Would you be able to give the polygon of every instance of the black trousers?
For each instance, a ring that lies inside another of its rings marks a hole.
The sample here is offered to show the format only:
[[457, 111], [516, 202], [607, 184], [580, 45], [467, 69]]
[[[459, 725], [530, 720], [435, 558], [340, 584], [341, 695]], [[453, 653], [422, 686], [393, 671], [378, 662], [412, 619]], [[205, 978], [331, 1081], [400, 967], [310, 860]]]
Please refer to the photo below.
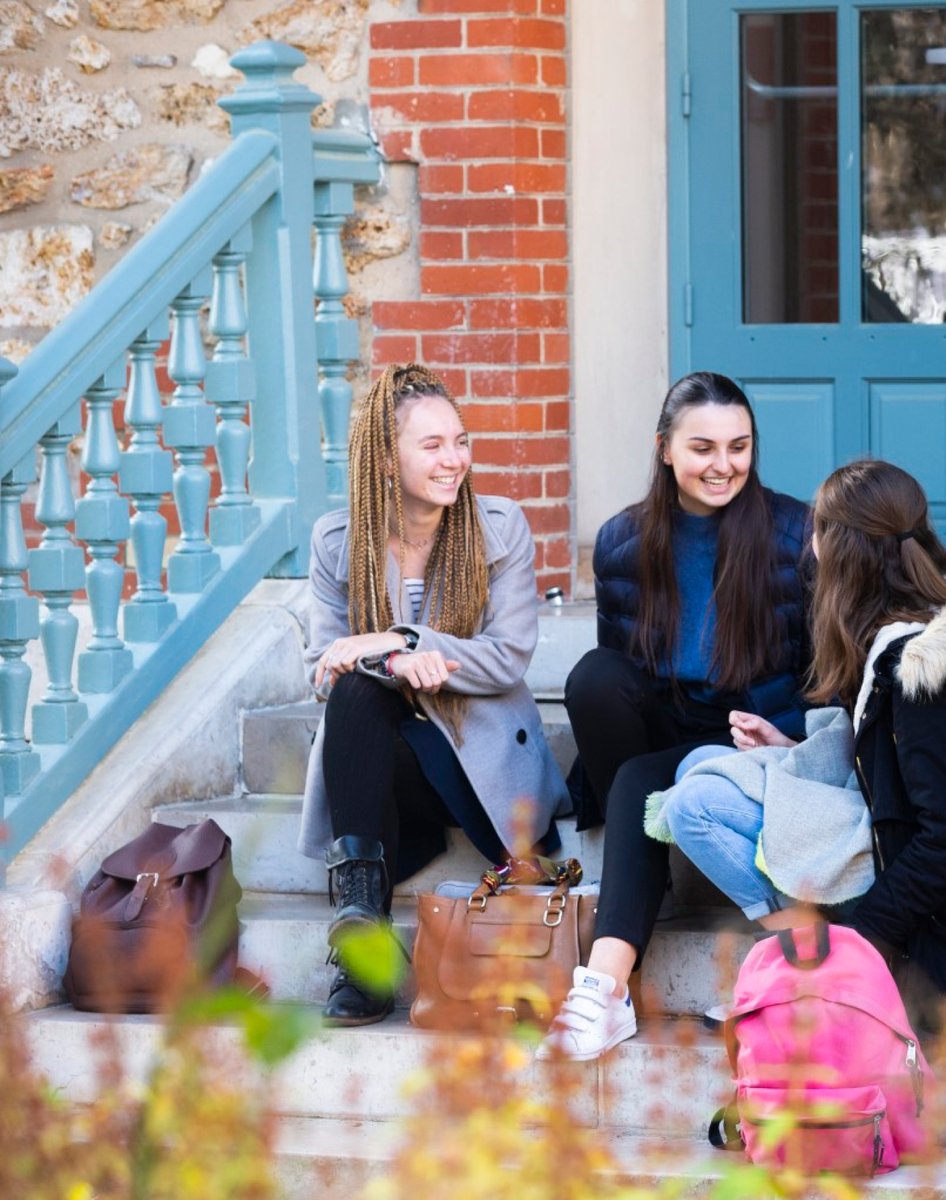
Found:
[[683, 698], [676, 701], [669, 686], [636, 667], [626, 655], [600, 646], [583, 656], [566, 681], [565, 700], [586, 780], [606, 819], [603, 865], [595, 937], [615, 937], [634, 945], [638, 952], [636, 970], [643, 959], [668, 882], [669, 846], [646, 836], [643, 826], [645, 800], [650, 793], [671, 786], [678, 763], [696, 746], [715, 743], [732, 745], [727, 707], [715, 707]]
[[382, 842], [390, 886], [409, 877], [445, 849], [444, 829], [457, 823], [444, 801], [426, 777], [417, 758], [399, 730], [403, 722], [413, 717], [411, 709], [401, 693], [363, 675], [349, 672], [341, 676], [331, 690], [324, 717], [323, 769], [334, 837], [354, 835]]

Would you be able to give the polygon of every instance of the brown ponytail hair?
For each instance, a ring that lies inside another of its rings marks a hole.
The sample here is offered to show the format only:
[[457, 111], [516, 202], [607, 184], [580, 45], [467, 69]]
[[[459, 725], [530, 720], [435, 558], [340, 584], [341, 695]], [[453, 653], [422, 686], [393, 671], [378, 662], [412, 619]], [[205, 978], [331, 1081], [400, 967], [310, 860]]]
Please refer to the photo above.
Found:
[[[389, 536], [396, 531], [401, 547], [401, 572], [403, 576], [404, 517], [397, 443], [398, 433], [409, 405], [423, 397], [437, 396], [450, 403], [463, 423], [460, 409], [440, 378], [422, 365], [388, 366], [367, 394], [352, 431], [349, 448], [350, 538], [349, 561], [349, 623], [353, 634], [384, 631], [394, 623], [391, 602], [387, 589], [386, 572]], [[484, 539], [477, 510], [471, 468], [461, 484], [456, 502], [445, 510], [425, 571], [425, 597], [429, 597], [430, 624], [433, 629], [461, 638], [470, 638], [479, 630], [488, 598], [489, 580]], [[462, 721], [463, 696], [443, 690], [428, 699], [459, 741], [459, 728]]]
[[672, 658], [679, 622], [679, 594], [673, 560], [672, 538], [674, 513], [679, 510], [678, 490], [672, 467], [663, 461], [665, 448], [684, 412], [708, 404], [743, 407], [749, 417], [753, 439], [750, 472], [742, 489], [720, 512], [714, 594], [717, 616], [713, 661], [719, 689], [739, 691], [755, 680], [785, 667], [776, 657], [781, 641], [778, 635], [776, 608], [778, 598], [772, 520], [757, 471], [758, 432], [748, 397], [731, 379], [711, 372], [696, 372], [681, 379], [669, 389], [660, 413], [648, 495], [636, 508], [641, 532], [639, 565], [640, 603], [636, 642], [629, 649], [640, 654], [651, 673], [658, 674]]
[[815, 499], [814, 522], [818, 562], [813, 603], [813, 656], [807, 696], [816, 703], [826, 703], [836, 696], [849, 706], [856, 700], [871, 640], [881, 626], [897, 621], [927, 622], [946, 601], [946, 551], [930, 525], [926, 496], [916, 479], [900, 468], [882, 460], [859, 460], [836, 470], [822, 484]]

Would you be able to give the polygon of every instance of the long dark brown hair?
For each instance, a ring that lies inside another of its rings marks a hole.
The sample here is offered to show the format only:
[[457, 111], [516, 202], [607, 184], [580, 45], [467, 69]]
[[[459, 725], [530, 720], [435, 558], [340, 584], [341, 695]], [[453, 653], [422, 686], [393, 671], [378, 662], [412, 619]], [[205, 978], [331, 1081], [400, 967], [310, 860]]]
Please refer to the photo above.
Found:
[[826, 703], [836, 696], [849, 706], [856, 699], [871, 641], [881, 626], [897, 621], [927, 622], [946, 601], [946, 551], [930, 525], [927, 501], [919, 482], [901, 468], [881, 460], [860, 460], [837, 469], [822, 484], [815, 499], [814, 522], [818, 561], [813, 604], [813, 657], [808, 695], [815, 703]]
[[685, 412], [704, 405], [739, 406], [747, 412], [751, 424], [752, 450], [750, 470], [741, 491], [720, 511], [714, 589], [716, 627], [712, 663], [719, 689], [741, 691], [755, 679], [772, 674], [784, 666], [778, 659], [782, 640], [778, 635], [776, 605], [778, 600], [772, 520], [758, 475], [758, 433], [753, 413], [746, 394], [730, 379], [717, 373], [697, 372], [682, 378], [670, 388], [660, 413], [648, 495], [632, 511], [637, 515], [641, 532], [639, 567], [640, 603], [636, 642], [630, 649], [639, 653], [652, 673], [663, 673], [672, 659], [680, 618], [679, 591], [674, 567], [672, 542], [674, 514], [680, 510], [678, 490], [672, 467], [663, 460], [671, 436]]

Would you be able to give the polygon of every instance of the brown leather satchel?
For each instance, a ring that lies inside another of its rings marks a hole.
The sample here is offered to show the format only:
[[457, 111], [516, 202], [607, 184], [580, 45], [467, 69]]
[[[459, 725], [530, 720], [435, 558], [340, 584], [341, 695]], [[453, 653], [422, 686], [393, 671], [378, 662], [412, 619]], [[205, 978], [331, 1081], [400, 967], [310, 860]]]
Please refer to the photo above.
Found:
[[79, 1010], [136, 1013], [166, 1011], [186, 987], [196, 982], [229, 983], [236, 973], [239, 926], [236, 907], [242, 893], [233, 872], [230, 839], [212, 819], [183, 828], [154, 823], [142, 834], [107, 857], [82, 893], [79, 915], [73, 921], [71, 946], [64, 984], [69, 1001]]
[[491, 1030], [521, 1019], [547, 1025], [571, 988], [573, 969], [587, 960], [593, 938], [597, 894], [571, 892], [566, 878], [550, 889], [508, 887], [494, 893], [489, 871], [471, 896], [458, 898], [426, 893], [418, 896], [418, 930], [413, 953], [417, 992], [409, 1014], [412, 1023], [422, 1028], [444, 1030]]

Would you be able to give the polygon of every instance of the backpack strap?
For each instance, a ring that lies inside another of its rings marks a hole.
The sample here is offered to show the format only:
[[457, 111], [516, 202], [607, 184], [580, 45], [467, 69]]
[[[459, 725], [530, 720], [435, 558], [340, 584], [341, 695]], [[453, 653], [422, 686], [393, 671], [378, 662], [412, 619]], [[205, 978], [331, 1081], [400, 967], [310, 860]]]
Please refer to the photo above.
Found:
[[815, 943], [815, 952], [813, 956], [801, 958], [796, 935], [799, 931], [792, 929], [779, 930], [776, 935], [785, 960], [794, 967], [800, 970], [813, 970], [824, 962], [830, 952], [830, 936], [828, 922], [818, 922], [810, 928], [814, 931]]
[[714, 1148], [727, 1151], [744, 1151], [745, 1147], [742, 1137], [738, 1119], [738, 1112], [735, 1102], [720, 1108], [714, 1114], [710, 1121], [708, 1129], [708, 1140]]

